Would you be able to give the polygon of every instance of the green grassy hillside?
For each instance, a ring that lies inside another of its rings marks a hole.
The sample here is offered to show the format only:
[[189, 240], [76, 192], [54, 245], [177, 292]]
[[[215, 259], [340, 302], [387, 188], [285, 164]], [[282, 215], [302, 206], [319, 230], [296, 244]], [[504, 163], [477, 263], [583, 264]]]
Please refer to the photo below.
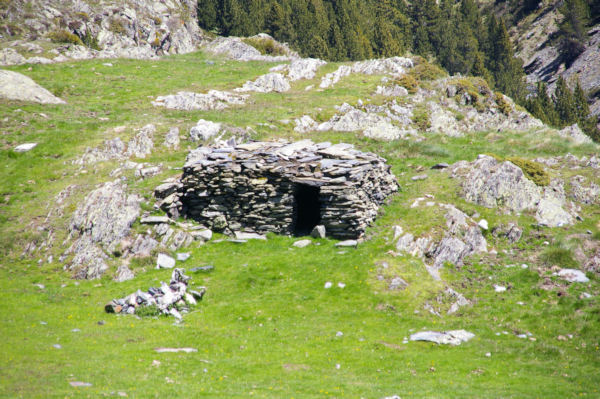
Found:
[[[90, 397], [177, 398], [379, 398], [395, 395], [406, 398], [529, 398], [600, 397], [597, 376], [600, 372], [600, 277], [589, 272], [590, 283], [570, 285], [552, 276], [550, 266], [571, 259], [578, 235], [590, 231], [596, 243], [600, 238], [598, 205], [582, 208], [583, 221], [569, 228], [538, 229], [531, 213], [510, 216], [466, 202], [459, 197], [458, 183], [443, 172], [427, 170], [428, 180], [413, 182], [411, 177], [439, 162], [473, 161], [481, 152], [530, 158], [571, 154], [579, 156], [597, 153], [595, 145], [574, 146], [550, 133], [476, 132], [457, 139], [428, 133], [424, 141], [380, 142], [366, 139], [358, 133], [319, 132], [299, 134], [282, 121], [308, 114], [318, 121], [330, 118], [336, 105], [370, 97], [374, 103], [384, 100], [373, 95], [380, 76], [351, 75], [327, 91], [304, 90], [339, 65], [330, 64], [320, 69], [315, 80], [294, 82], [290, 93], [253, 94], [247, 105], [220, 111], [171, 111], [151, 106], [152, 98], [182, 90], [232, 89], [267, 72], [274, 64], [233, 62], [198, 53], [152, 61], [112, 60], [112, 68], [100, 60], [9, 68], [27, 75], [69, 103], [65, 106], [46, 106], [0, 101], [0, 319], [0, 396], [8, 398]], [[177, 174], [192, 143], [184, 140], [180, 151], [170, 151], [162, 146], [163, 135], [175, 125], [185, 134], [201, 118], [254, 129], [258, 140], [281, 138], [354, 143], [359, 150], [376, 152], [387, 159], [401, 186], [357, 248], [334, 248], [335, 240], [315, 240], [307, 249], [291, 247], [296, 238], [269, 235], [268, 241], [212, 242], [186, 250], [193, 254], [183, 267], [214, 265], [214, 271], [191, 273], [193, 285], [208, 287], [203, 301], [178, 325], [173, 318], [120, 316], [103, 313], [105, 302], [168, 281], [171, 271], [154, 269], [154, 259], [135, 260], [131, 265], [136, 279], [119, 284], [112, 280], [113, 270], [98, 281], [74, 281], [59, 261], [70, 215], [95, 184], [113, 179], [108, 175], [119, 163], [106, 162], [84, 169], [71, 163], [87, 149], [117, 135], [113, 128], [126, 126], [122, 139], [148, 123], [156, 123], [155, 152], [142, 162], [165, 165], [160, 175], [140, 182], [127, 173], [130, 189], [146, 197], [145, 209], [153, 208], [152, 189], [164, 179]], [[436, 316], [423, 308], [427, 303], [444, 308], [443, 283], [432, 280], [420, 259], [393, 253], [392, 226], [399, 225], [416, 235], [442, 228], [446, 222], [436, 208], [409, 208], [416, 198], [431, 193], [437, 202], [454, 204], [469, 215], [477, 212], [493, 226], [515, 220], [524, 228], [524, 237], [514, 246], [486, 231], [487, 244], [499, 253], [472, 257], [462, 269], [448, 265], [442, 271], [442, 280], [474, 302], [453, 315]], [[477, 335], [473, 340], [456, 347], [417, 342], [402, 343], [407, 336], [424, 328], [434, 330], [465, 329]], [[54, 247], [31, 257], [20, 257], [27, 242], [44, 240], [52, 230]], [[70, 185], [77, 185], [62, 211], [45, 221], [58, 193]], [[155, 353], [156, 347], [194, 347], [198, 353]], [[389, 291], [388, 280], [397, 275], [410, 284], [406, 290]], [[14, 153], [11, 148], [23, 142], [39, 142], [34, 151]], [[554, 175], [585, 174], [589, 171], [551, 170]], [[511, 285], [505, 293], [494, 293], [493, 284]], [[90, 387], [71, 387], [69, 381], [90, 382]], [[593, 297], [579, 299], [585, 291]]]

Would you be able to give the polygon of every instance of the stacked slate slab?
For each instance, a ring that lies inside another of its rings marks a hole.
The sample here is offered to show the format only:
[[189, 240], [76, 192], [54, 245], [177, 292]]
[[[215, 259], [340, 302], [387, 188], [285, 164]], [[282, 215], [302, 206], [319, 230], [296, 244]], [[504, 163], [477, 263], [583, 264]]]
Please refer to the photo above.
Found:
[[[299, 226], [310, 229], [316, 225], [324, 225], [328, 236], [340, 239], [354, 239], [362, 236], [366, 228], [376, 217], [379, 208], [390, 195], [398, 191], [399, 187], [395, 177], [384, 159], [375, 154], [357, 151], [349, 144], [314, 143], [308, 139], [297, 142], [252, 142], [244, 144], [218, 147], [200, 147], [189, 152], [180, 181], [158, 187], [154, 195], [163, 199], [161, 207], [173, 216], [181, 215], [195, 220], [217, 231], [250, 231], [258, 233], [273, 232], [280, 234], [299, 234]], [[308, 201], [308, 205], [301, 202]]]

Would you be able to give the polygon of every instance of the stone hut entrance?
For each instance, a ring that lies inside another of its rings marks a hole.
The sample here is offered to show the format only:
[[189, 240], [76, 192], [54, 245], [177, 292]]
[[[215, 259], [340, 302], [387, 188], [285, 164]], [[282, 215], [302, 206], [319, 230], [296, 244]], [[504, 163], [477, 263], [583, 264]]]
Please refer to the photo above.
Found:
[[321, 219], [320, 190], [318, 186], [313, 186], [305, 184], [295, 184], [294, 189], [294, 200], [293, 231], [294, 235], [299, 236], [309, 235], [313, 228], [318, 225]]
[[228, 233], [238, 231], [254, 232], [263, 234], [267, 232], [300, 236], [308, 234], [318, 224], [325, 226], [327, 236], [340, 239], [356, 239], [363, 235], [367, 227], [377, 216], [379, 206], [400, 187], [385, 160], [375, 154], [357, 151], [349, 144], [314, 143], [308, 139], [293, 143], [281, 142], [252, 142], [241, 144], [231, 143], [217, 147], [203, 146], [193, 150], [188, 155], [181, 178], [177, 182], [171, 183], [166, 191], [158, 188], [155, 192], [156, 197], [162, 199], [161, 208], [171, 215], [193, 219], [215, 231]]

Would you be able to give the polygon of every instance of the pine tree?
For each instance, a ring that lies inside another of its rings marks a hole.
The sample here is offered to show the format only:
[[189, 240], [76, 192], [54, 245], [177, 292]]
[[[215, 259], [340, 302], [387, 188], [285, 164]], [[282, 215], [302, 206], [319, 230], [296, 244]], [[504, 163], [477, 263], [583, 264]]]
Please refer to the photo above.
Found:
[[481, 52], [477, 51], [475, 55], [475, 58], [472, 65], [470, 73], [472, 76], [476, 76], [484, 78], [492, 88], [494, 85], [494, 79], [492, 75], [489, 70], [485, 67], [484, 56]]
[[588, 118], [590, 114], [590, 110], [588, 102], [587, 97], [580, 84], [579, 79], [577, 79], [576, 86], [573, 93], [574, 97], [575, 108], [577, 119], [580, 123], [582, 126]]
[[558, 78], [554, 95], [554, 102], [556, 110], [557, 111], [561, 127], [571, 125], [577, 122], [577, 111], [573, 94], [569, 88], [565, 79], [562, 76]]
[[563, 5], [560, 10], [564, 17], [559, 26], [560, 41], [559, 50], [567, 67], [585, 50], [585, 46], [587, 39], [586, 28], [589, 22], [589, 8], [586, 0], [565, 0]]

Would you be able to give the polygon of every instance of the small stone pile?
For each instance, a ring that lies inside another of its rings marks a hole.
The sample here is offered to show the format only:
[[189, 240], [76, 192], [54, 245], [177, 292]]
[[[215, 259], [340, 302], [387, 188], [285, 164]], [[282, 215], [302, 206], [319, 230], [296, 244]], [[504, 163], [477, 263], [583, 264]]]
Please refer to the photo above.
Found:
[[178, 319], [183, 318], [176, 307], [184, 307], [188, 305], [195, 305], [197, 301], [201, 300], [205, 292], [205, 288], [202, 288], [198, 291], [188, 290], [188, 282], [190, 277], [185, 275], [185, 270], [180, 268], [175, 268], [172, 273], [171, 280], [169, 284], [161, 282], [161, 288], [151, 288], [146, 292], [139, 290], [121, 299], [114, 299], [105, 306], [105, 312], [110, 313], [134, 314], [141, 308], [151, 306], [155, 306], [161, 314], [171, 315]]
[[[360, 237], [375, 218], [379, 207], [387, 197], [397, 191], [399, 187], [385, 160], [375, 154], [357, 151], [349, 144], [313, 143], [310, 139], [292, 143], [280, 142], [252, 142], [245, 144], [220, 147], [200, 147], [189, 153], [180, 181], [158, 187], [154, 195], [162, 201], [161, 208], [174, 217], [179, 214], [197, 221], [216, 231], [232, 232], [242, 230], [259, 233], [272, 232], [280, 234], [301, 234], [298, 230], [300, 225], [310, 230], [316, 224], [325, 226], [328, 236], [341, 239], [352, 239]], [[304, 225], [309, 218], [309, 226]]]

